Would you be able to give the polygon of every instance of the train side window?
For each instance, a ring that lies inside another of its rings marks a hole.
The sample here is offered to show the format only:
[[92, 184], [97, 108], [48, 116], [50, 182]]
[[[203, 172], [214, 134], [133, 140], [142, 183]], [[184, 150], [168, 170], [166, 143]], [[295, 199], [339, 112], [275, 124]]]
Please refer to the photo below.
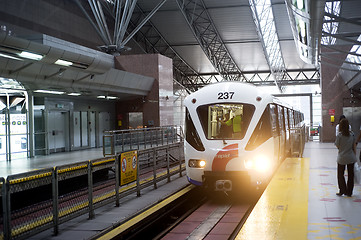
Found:
[[290, 127], [289, 120], [289, 109], [288, 108], [284, 108], [285, 116], [285, 128], [287, 129], [284, 129], [288, 131]]
[[185, 133], [186, 137], [185, 138], [188, 143], [194, 148], [199, 151], [205, 151], [205, 149], [201, 141], [197, 131], [195, 127], [192, 119], [188, 111], [188, 109], [186, 109], [185, 126]]
[[272, 104], [270, 104], [269, 107], [271, 120], [272, 132], [273, 136], [277, 136], [279, 135], [278, 126], [277, 108], [276, 105]]
[[284, 114], [283, 107], [278, 105], [277, 107], [278, 111], [278, 117], [279, 127], [280, 131], [285, 131], [284, 118]]
[[289, 114], [290, 124], [290, 128], [293, 128], [294, 126], [294, 114], [293, 110], [290, 109]]
[[263, 113], [253, 133], [252, 134], [250, 139], [246, 146], [245, 150], [249, 151], [253, 150], [272, 137], [272, 128], [270, 112], [270, 108], [268, 106]]

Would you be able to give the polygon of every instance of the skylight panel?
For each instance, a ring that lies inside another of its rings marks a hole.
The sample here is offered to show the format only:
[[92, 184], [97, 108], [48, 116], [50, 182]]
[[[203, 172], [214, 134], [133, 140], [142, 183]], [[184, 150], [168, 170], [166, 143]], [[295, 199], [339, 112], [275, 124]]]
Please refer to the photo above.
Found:
[[[338, 24], [340, 23], [333, 21], [332, 17], [326, 16], [324, 18], [324, 22], [322, 31], [328, 33], [333, 34], [337, 33], [338, 29]], [[338, 16], [340, 15], [340, 7], [341, 9], [340, 1], [336, 1], [332, 2], [326, 2], [325, 7], [325, 12], [333, 15]], [[331, 36], [323, 36], [321, 39], [321, 44], [326, 45], [334, 45], [337, 39]]]

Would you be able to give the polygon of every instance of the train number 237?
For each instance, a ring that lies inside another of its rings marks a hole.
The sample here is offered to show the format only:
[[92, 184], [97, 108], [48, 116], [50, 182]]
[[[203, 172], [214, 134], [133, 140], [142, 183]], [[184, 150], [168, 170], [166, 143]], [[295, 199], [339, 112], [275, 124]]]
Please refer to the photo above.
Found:
[[234, 94], [234, 92], [219, 92], [218, 95], [218, 99], [232, 99]]

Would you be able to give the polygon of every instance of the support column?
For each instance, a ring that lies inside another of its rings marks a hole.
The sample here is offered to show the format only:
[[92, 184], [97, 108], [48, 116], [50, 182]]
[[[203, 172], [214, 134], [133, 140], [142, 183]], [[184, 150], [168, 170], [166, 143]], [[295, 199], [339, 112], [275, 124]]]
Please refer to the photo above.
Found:
[[31, 158], [35, 156], [34, 135], [34, 97], [31, 92], [30, 94], [28, 91], [28, 99], [27, 97], [28, 105], [28, 121], [27, 119], [28, 127], [28, 137], [29, 157]]
[[159, 54], [140, 54], [138, 55], [123, 55], [115, 57], [115, 68], [133, 73], [151, 77], [155, 79], [151, 91], [143, 98], [122, 103], [117, 106], [117, 112], [125, 114], [131, 112], [143, 112], [143, 126], [165, 126], [174, 124], [173, 114], [173, 68], [172, 59]]
[[[320, 70], [321, 76], [322, 107], [322, 134], [321, 132], [323, 142], [334, 142], [336, 137], [335, 128], [338, 123], [339, 118], [343, 113], [343, 107], [349, 106], [349, 101], [344, 101], [350, 97], [350, 92], [341, 76], [338, 73], [340, 67], [342, 63], [341, 59], [345, 59], [347, 54], [346, 53], [334, 51], [327, 48], [321, 48], [321, 52], [326, 55], [329, 54], [336, 60], [333, 62], [328, 58], [321, 56], [321, 66]], [[331, 121], [331, 117], [330, 113], [334, 111], [335, 122], [333, 124]], [[346, 46], [344, 50], [348, 49]]]

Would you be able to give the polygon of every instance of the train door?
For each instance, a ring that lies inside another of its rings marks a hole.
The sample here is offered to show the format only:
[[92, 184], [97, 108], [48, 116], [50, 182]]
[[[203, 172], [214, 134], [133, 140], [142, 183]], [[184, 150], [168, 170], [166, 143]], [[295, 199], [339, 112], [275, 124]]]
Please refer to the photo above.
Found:
[[278, 117], [280, 140], [279, 156], [279, 160], [280, 162], [284, 159], [285, 153], [286, 141], [285, 126], [284, 115], [284, 111], [282, 106], [278, 105], [277, 107], [278, 111]]
[[49, 111], [48, 114], [48, 145], [49, 153], [60, 152], [69, 151], [69, 144], [68, 137], [69, 139], [69, 134], [67, 129], [69, 129], [68, 122], [69, 116], [69, 112], [53, 111]]
[[290, 148], [291, 148], [290, 135], [290, 123], [289, 114], [289, 110], [288, 108], [284, 108], [285, 124], [286, 141], [286, 156], [290, 156], [289, 155], [291, 151]]
[[91, 147], [96, 147], [97, 145], [97, 134], [96, 129], [97, 131], [96, 121], [97, 123], [96, 116], [96, 112], [80, 111], [74, 111], [73, 116], [73, 130], [74, 148], [79, 150], [80, 149], [85, 149]]

